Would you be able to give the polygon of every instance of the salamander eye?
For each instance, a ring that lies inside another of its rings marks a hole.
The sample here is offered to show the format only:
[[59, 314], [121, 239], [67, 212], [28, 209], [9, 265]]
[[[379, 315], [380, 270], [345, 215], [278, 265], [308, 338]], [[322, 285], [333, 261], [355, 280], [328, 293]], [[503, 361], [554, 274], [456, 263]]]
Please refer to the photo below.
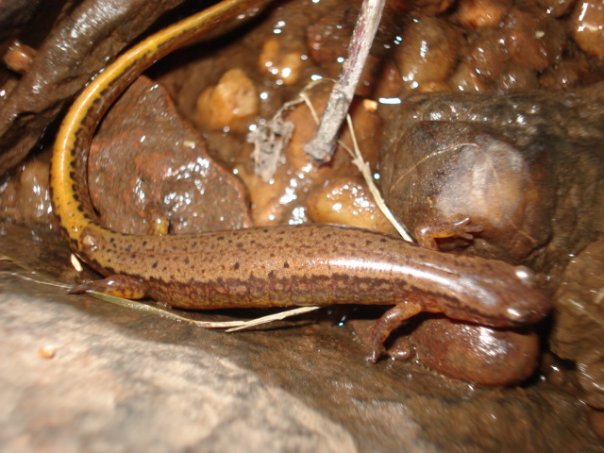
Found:
[[527, 267], [523, 266], [515, 266], [515, 274], [518, 279], [522, 281], [522, 283], [530, 287], [534, 286], [535, 282], [535, 276], [534, 272]]

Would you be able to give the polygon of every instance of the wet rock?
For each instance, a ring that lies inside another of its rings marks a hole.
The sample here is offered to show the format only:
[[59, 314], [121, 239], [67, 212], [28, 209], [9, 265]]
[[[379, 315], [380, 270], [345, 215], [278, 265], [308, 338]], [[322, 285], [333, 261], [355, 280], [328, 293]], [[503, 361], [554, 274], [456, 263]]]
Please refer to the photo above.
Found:
[[504, 39], [510, 55], [512, 64], [539, 71], [543, 70], [558, 60], [564, 48], [566, 39], [565, 31], [562, 25], [543, 14], [537, 9], [516, 6], [510, 11], [504, 23]]
[[455, 17], [456, 21], [466, 28], [477, 28], [494, 27], [498, 25], [504, 16], [509, 11], [511, 4], [511, 0], [460, 0], [458, 8]]
[[29, 21], [33, 18], [42, 0], [10, 0], [0, 2], [0, 39], [4, 40], [8, 36], [15, 35], [21, 32], [22, 27], [25, 27]]
[[545, 157], [540, 148], [533, 148], [528, 156], [490, 127], [463, 123], [420, 122], [408, 130], [395, 145], [397, 152], [386, 154], [381, 162], [384, 196], [391, 209], [415, 232], [469, 217], [473, 225], [481, 225], [482, 230], [476, 240], [468, 244], [473, 252], [508, 260], [520, 261], [547, 243], [551, 235], [551, 226], [546, 221], [553, 215], [555, 190], [543, 179]]
[[578, 375], [578, 383], [581, 389], [580, 396], [592, 407], [604, 412], [604, 273], [604, 236], [600, 236], [580, 253], [573, 257], [566, 268], [558, 287], [555, 297], [556, 303], [556, 312], [550, 342], [552, 351], [560, 357], [575, 362]]
[[564, 15], [568, 13], [574, 4], [576, 0], [538, 0], [539, 5], [544, 8], [547, 13], [555, 17], [559, 17]]
[[573, 13], [570, 26], [575, 40], [581, 49], [601, 60], [604, 59], [604, 5], [597, 0], [583, 0], [578, 2]]
[[424, 85], [444, 83], [447, 77], [454, 68], [457, 62], [461, 35], [444, 20], [432, 17], [425, 17], [412, 21], [405, 29], [405, 38], [402, 44], [395, 49], [394, 59], [400, 72], [404, 87], [409, 90], [429, 91]]
[[604, 226], [604, 157], [600, 151], [604, 143], [604, 83], [562, 96], [542, 92], [501, 96], [485, 96], [468, 94], [415, 96], [408, 99], [388, 127], [380, 164], [384, 197], [391, 208], [413, 231], [425, 226], [451, 222], [466, 217], [483, 226], [483, 232], [469, 246], [468, 252], [528, 263], [541, 270], [552, 271], [568, 262], [568, 254], [580, 252]]
[[113, 230], [133, 234], [147, 234], [163, 223], [172, 234], [244, 228], [251, 225], [244, 189], [239, 180], [212, 161], [205, 150], [203, 139], [187, 122], [181, 119], [166, 91], [160, 86], [143, 77], [133, 84], [114, 106], [103, 122], [92, 144], [89, 160], [89, 184], [92, 200], [103, 224]]
[[[98, 321], [79, 310], [58, 304], [51, 310], [43, 309], [44, 301], [36, 298], [2, 294], [0, 298], [0, 317], [5, 337], [0, 352], [4, 357], [12, 356], [0, 364], [0, 400], [6, 409], [1, 417], [0, 440], [6, 450], [75, 450], [102, 451], [118, 449], [149, 450], [208, 450], [239, 449], [259, 451], [269, 448], [279, 451], [355, 451], [354, 437], [344, 427], [276, 385], [265, 382], [252, 372], [223, 357], [202, 351], [195, 347], [160, 342], [156, 343], [133, 337], [118, 327]], [[39, 310], [31, 311], [40, 303]]]
[[286, 85], [292, 85], [299, 81], [300, 75], [300, 69], [303, 65], [303, 59], [304, 59], [302, 46], [291, 45], [287, 46], [288, 42], [271, 37], [266, 40], [263, 45], [258, 60], [259, 70], [267, 76], [279, 81]]
[[421, 326], [415, 330], [411, 339], [419, 362], [432, 369], [438, 370], [451, 377], [484, 385], [513, 385], [526, 381], [534, 374], [538, 364], [539, 353], [539, 339], [536, 333], [529, 330], [525, 332], [490, 329], [482, 326], [458, 323], [445, 319], [430, 319], [423, 322]]
[[54, 229], [59, 224], [53, 214], [50, 198], [49, 173], [50, 156], [48, 152], [31, 157], [15, 169], [4, 176], [0, 185], [0, 217], [25, 224], [44, 224]]
[[249, 126], [250, 121], [258, 112], [258, 93], [253, 83], [241, 69], [236, 68], [225, 72], [216, 85], [205, 89], [197, 99], [197, 108], [196, 123], [200, 128], [208, 130], [235, 130], [239, 132], [245, 132]]
[[[180, 4], [183, 0], [167, 0], [151, 3], [140, 0], [123, 1], [87, 0], [62, 17], [39, 47], [29, 70], [17, 82], [0, 105], [0, 175], [23, 159], [64, 106], [96, 72], [162, 15]], [[38, 2], [34, 2], [27, 7], [15, 8], [4, 1], [0, 6], [0, 18], [11, 18], [20, 17], [22, 21], [29, 20], [34, 14], [33, 8]]]
[[348, 225], [360, 228], [364, 228], [391, 234], [395, 233], [393, 226], [385, 217], [376, 204], [372, 195], [363, 181], [346, 178], [338, 178], [312, 191], [307, 202], [309, 218], [316, 223]]
[[[467, 324], [440, 317], [420, 317], [399, 330], [399, 335], [395, 335], [389, 345], [386, 354], [394, 360], [413, 360], [422, 365], [450, 377], [474, 384], [490, 386], [508, 386], [520, 383], [534, 376], [538, 364], [539, 352], [539, 337], [532, 331], [521, 332], [509, 330], [499, 330], [477, 325]], [[371, 351], [371, 331], [374, 324], [357, 320], [351, 323], [354, 327], [356, 333], [366, 346], [367, 351]]]

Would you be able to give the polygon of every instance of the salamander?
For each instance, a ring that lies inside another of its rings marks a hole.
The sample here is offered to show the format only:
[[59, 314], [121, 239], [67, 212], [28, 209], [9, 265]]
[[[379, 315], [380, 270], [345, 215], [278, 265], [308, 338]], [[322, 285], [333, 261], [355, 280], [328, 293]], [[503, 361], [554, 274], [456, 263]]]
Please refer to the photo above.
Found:
[[383, 352], [383, 343], [392, 331], [407, 319], [421, 312], [441, 313], [450, 318], [492, 327], [512, 327], [538, 322], [550, 309], [549, 299], [533, 285], [530, 271], [500, 261], [441, 253], [405, 242], [398, 238], [364, 230], [324, 225], [289, 226], [258, 228], [187, 235], [128, 235], [110, 231], [99, 224], [89, 196], [86, 176], [88, 152], [95, 130], [114, 100], [149, 66], [172, 51], [210, 33], [217, 24], [240, 17], [251, 9], [263, 6], [267, 0], [226, 0], [162, 30], [130, 49], [108, 66], [87, 86], [69, 109], [58, 132], [53, 152], [51, 171], [52, 204], [72, 249], [79, 258], [107, 278], [93, 283], [86, 287], [132, 297], [151, 297], [177, 307], [196, 309], [322, 305], [344, 303], [394, 305], [376, 324], [373, 334], [373, 361]]

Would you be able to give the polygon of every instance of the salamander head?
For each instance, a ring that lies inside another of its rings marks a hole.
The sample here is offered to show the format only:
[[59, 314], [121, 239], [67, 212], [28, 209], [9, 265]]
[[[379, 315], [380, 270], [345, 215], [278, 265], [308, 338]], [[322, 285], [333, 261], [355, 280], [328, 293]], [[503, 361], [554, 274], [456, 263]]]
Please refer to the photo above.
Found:
[[544, 293], [536, 288], [535, 275], [531, 270], [524, 266], [516, 266], [514, 269], [514, 274], [522, 286], [517, 300], [511, 301], [505, 309], [505, 317], [514, 325], [532, 324], [540, 320], [545, 317], [552, 307], [549, 300]]
[[470, 321], [492, 327], [511, 327], [534, 324], [544, 318], [551, 309], [551, 304], [546, 294], [535, 286], [535, 278], [533, 272], [524, 266], [513, 266], [503, 262], [492, 260], [485, 260], [480, 273], [460, 277], [458, 289], [462, 289], [466, 296], [461, 299], [465, 301], [466, 313], [451, 308], [446, 312], [450, 317], [462, 320]]

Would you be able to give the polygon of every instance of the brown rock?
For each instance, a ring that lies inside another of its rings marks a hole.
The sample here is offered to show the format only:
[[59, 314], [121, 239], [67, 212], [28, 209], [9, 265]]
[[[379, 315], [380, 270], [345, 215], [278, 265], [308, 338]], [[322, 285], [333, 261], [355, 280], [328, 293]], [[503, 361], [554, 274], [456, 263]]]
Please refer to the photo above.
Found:
[[142, 234], [154, 232], [157, 224], [167, 223], [169, 232], [186, 233], [242, 228], [250, 225], [244, 189], [238, 179], [221, 168], [208, 157], [202, 138], [188, 124], [179, 117], [171, 100], [161, 86], [141, 77], [119, 100], [104, 120], [92, 144], [89, 161], [89, 183], [91, 196], [103, 224], [111, 229], [125, 233]]
[[39, 48], [30, 68], [14, 87], [0, 107], [0, 174], [19, 163], [39, 139], [42, 132], [55, 118], [70, 98], [101, 68], [114, 56], [164, 13], [179, 5], [183, 0], [166, 0], [153, 4], [140, 0], [121, 1], [87, 0], [74, 8], [57, 23]]
[[571, 27], [574, 39], [582, 50], [600, 59], [604, 59], [604, 4], [598, 0], [582, 0], [577, 3], [571, 19]]
[[531, 264], [542, 270], [552, 270], [568, 262], [568, 254], [581, 251], [604, 225], [604, 163], [600, 150], [604, 141], [604, 83], [563, 96], [543, 92], [497, 96], [462, 94], [415, 96], [408, 99], [388, 128], [380, 164], [384, 197], [391, 208], [412, 230], [435, 223], [448, 223], [467, 216], [484, 227], [484, 232], [469, 246], [472, 252]]
[[466, 28], [477, 28], [496, 27], [501, 21], [504, 16], [509, 10], [511, 6], [511, 0], [502, 1], [498, 0], [460, 0], [458, 8], [455, 17], [457, 22]]
[[582, 391], [581, 397], [591, 406], [600, 410], [604, 410], [604, 275], [604, 236], [600, 236], [580, 253], [572, 258], [561, 279], [555, 297], [556, 310], [550, 343], [553, 352], [560, 357], [575, 362]]
[[[537, 367], [539, 355], [539, 340], [537, 334], [529, 331], [523, 332], [508, 330], [498, 330], [476, 325], [466, 324], [441, 317], [422, 317], [411, 322], [399, 330], [390, 343], [386, 354], [394, 360], [406, 360], [413, 359], [418, 363], [442, 374], [474, 384], [486, 386], [509, 386], [525, 381], [533, 375]], [[357, 320], [350, 322], [368, 351], [371, 347], [371, 331], [374, 323]]]
[[207, 88], [200, 94], [197, 100], [196, 122], [202, 129], [213, 130], [231, 129], [238, 132], [245, 132], [249, 123], [258, 112], [258, 95], [256, 87], [243, 70], [236, 68], [226, 71], [215, 85]]
[[431, 17], [422, 17], [408, 24], [404, 30], [405, 40], [396, 50], [394, 57], [398, 67], [404, 84], [408, 90], [415, 90], [421, 88], [422, 84], [430, 82], [443, 82], [450, 74], [456, 65], [460, 46], [460, 33], [451, 27], [443, 20]]

